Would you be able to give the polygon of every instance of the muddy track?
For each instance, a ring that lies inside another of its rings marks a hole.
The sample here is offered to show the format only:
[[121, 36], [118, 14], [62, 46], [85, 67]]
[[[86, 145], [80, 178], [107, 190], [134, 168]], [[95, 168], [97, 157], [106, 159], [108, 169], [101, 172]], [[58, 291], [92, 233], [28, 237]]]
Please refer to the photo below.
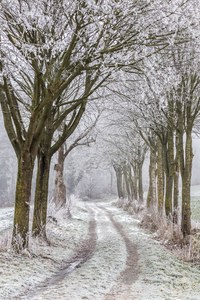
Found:
[[31, 299], [31, 297], [34, 297], [39, 294], [47, 290], [52, 286], [57, 284], [60, 282], [77, 268], [81, 267], [81, 265], [88, 261], [93, 255], [95, 251], [97, 240], [96, 226], [96, 221], [94, 215], [94, 213], [92, 209], [88, 209], [91, 215], [91, 218], [89, 224], [88, 232], [88, 236], [74, 251], [74, 253], [65, 266], [61, 269], [54, 275], [52, 277], [48, 278], [37, 286], [35, 286], [33, 290], [30, 290], [23, 294], [13, 299]]
[[138, 261], [139, 259], [136, 245], [129, 239], [122, 225], [114, 219], [111, 213], [106, 209], [102, 207], [98, 206], [98, 208], [99, 208], [106, 212], [110, 220], [115, 228], [121, 236], [123, 239], [126, 246], [127, 252], [127, 256], [125, 269], [121, 272], [116, 282], [111, 289], [109, 293], [105, 296], [105, 300], [110, 300], [123, 299], [125, 300], [132, 299], [134, 298], [130, 298], [130, 289], [132, 285], [137, 279], [139, 274], [139, 270]]

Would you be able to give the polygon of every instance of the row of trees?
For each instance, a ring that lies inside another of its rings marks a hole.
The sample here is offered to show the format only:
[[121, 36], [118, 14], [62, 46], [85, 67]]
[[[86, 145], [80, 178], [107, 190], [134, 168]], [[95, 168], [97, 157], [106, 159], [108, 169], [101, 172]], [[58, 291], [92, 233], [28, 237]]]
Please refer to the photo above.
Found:
[[[198, 124], [200, 112], [200, 79], [197, 73], [192, 70], [185, 72], [180, 78], [176, 87], [172, 86], [170, 90], [167, 90], [165, 95], [166, 100], [163, 106], [160, 102], [160, 95], [149, 98], [148, 103], [142, 101], [138, 105], [138, 97], [135, 104], [132, 95], [131, 100], [133, 105], [132, 109], [125, 107], [120, 107], [123, 115], [125, 114], [127, 118], [118, 119], [116, 123], [117, 134], [110, 134], [105, 142], [107, 143], [110, 163], [112, 164], [116, 173], [118, 193], [119, 198], [127, 198], [130, 204], [136, 200], [143, 205], [142, 168], [147, 149], [149, 154], [149, 185], [146, 202], [147, 208], [156, 210], [159, 215], [171, 220], [176, 224], [181, 221], [181, 230], [184, 236], [189, 235], [191, 230], [191, 211], [190, 204], [191, 196], [190, 194], [193, 156], [192, 145], [193, 134], [198, 131]], [[146, 86], [148, 92], [151, 93], [151, 87]], [[181, 220], [177, 219], [181, 211]], [[118, 124], [122, 125], [123, 133]]]
[[[149, 187], [147, 197], [146, 205], [148, 209], [154, 208], [160, 216], [163, 216], [177, 224], [179, 211], [181, 214], [181, 230], [184, 237], [190, 234], [191, 230], [191, 212], [190, 203], [191, 197], [190, 193], [191, 183], [193, 153], [192, 148], [192, 140], [193, 136], [198, 130], [198, 125], [200, 113], [200, 86], [199, 67], [198, 36], [194, 35], [185, 30], [182, 36], [184, 43], [175, 44], [169, 47], [167, 52], [161, 51], [153, 57], [149, 58], [144, 67], [140, 76], [132, 76], [126, 79], [126, 93], [124, 93], [124, 83], [121, 88], [121, 92], [116, 94], [118, 104], [117, 108], [119, 112], [118, 123], [123, 124], [126, 135], [120, 135], [120, 140], [124, 147], [127, 143], [126, 141], [132, 129], [136, 138], [139, 135], [149, 150]], [[119, 166], [114, 165], [117, 176], [118, 187], [122, 185], [122, 181], [119, 176], [124, 176], [124, 182], [127, 182], [127, 166], [131, 160], [135, 160], [139, 163], [138, 153], [133, 153], [133, 149], [138, 147], [138, 142], [132, 137], [133, 145], [129, 146], [125, 152], [122, 147], [119, 154], [114, 153], [115, 157], [120, 157], [123, 161], [117, 160]], [[126, 184], [126, 193], [130, 201], [137, 199], [137, 196], [133, 193], [129, 198], [129, 191], [132, 189]], [[121, 188], [118, 188], [118, 193], [120, 198], [125, 196]], [[119, 149], [119, 141], [114, 142], [114, 150]], [[134, 187], [134, 177], [130, 182]], [[121, 105], [122, 97], [125, 102]], [[143, 153], [145, 153], [145, 147], [143, 146]], [[179, 186], [181, 181], [181, 191]]]
[[[29, 233], [29, 216], [33, 170], [37, 156], [37, 174], [34, 204], [34, 215], [32, 229], [33, 234], [45, 236], [45, 230], [47, 209], [49, 173], [52, 156], [58, 151], [63, 155], [63, 144], [74, 132], [88, 107], [88, 103], [96, 97], [103, 98], [112, 86], [113, 81], [117, 82], [123, 74], [144, 74], [146, 60], [162, 51], [163, 55], [172, 44], [186, 42], [182, 32], [192, 22], [190, 1], [177, 1], [172, 5], [170, 1], [165, 3], [159, 0], [151, 1], [106, 0], [96, 1], [83, 0], [79, 1], [55, 0], [36, 0], [32, 1], [20, 0], [2, 0], [0, 6], [0, 41], [1, 45], [0, 54], [0, 101], [4, 119], [5, 128], [11, 143], [15, 151], [18, 163], [13, 234], [12, 243], [18, 251], [28, 247]], [[125, 175], [134, 171], [133, 176], [137, 177], [140, 171], [131, 160], [129, 165], [124, 165]], [[130, 89], [123, 89], [123, 94], [130, 95]], [[184, 200], [185, 207], [188, 207], [188, 200]], [[183, 19], [179, 16], [183, 12]], [[191, 148], [187, 143], [187, 149]]]

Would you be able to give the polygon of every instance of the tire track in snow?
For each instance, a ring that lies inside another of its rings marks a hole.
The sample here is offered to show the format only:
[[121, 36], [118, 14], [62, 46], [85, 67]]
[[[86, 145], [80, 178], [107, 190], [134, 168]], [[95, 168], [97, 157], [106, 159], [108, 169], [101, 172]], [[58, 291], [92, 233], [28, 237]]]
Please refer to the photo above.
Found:
[[105, 300], [125, 300], [132, 299], [134, 298], [130, 298], [130, 289], [133, 283], [137, 280], [139, 273], [139, 268], [138, 263], [139, 259], [136, 245], [129, 239], [122, 225], [114, 219], [112, 214], [106, 209], [98, 206], [98, 208], [99, 208], [106, 212], [108, 216], [114, 227], [121, 236], [123, 239], [126, 246], [127, 252], [126, 265], [125, 269], [121, 272], [119, 277], [107, 295], [106, 294]]
[[56, 274], [51, 277], [46, 279], [45, 281], [41, 283], [32, 290], [28, 291], [28, 294], [24, 294], [19, 297], [13, 298], [16, 299], [31, 299], [31, 297], [34, 297], [38, 295], [46, 290], [50, 287], [58, 284], [67, 277], [67, 276], [78, 268], [90, 259], [94, 254], [96, 246], [97, 240], [96, 226], [97, 226], [95, 217], [94, 212], [90, 207], [88, 210], [90, 212], [91, 218], [89, 222], [88, 234], [88, 238], [87, 238], [74, 250], [74, 254], [64, 267], [64, 268], [60, 269]]
[[77, 300], [81, 299], [94, 300], [103, 300], [105, 296], [110, 290], [110, 288], [119, 276], [121, 271], [125, 268], [126, 254], [126, 247], [123, 239], [119, 233], [114, 227], [108, 215], [102, 210], [92, 203], [89, 203], [90, 207], [94, 210], [97, 222], [97, 231], [98, 237], [95, 252], [91, 259], [80, 268], [73, 272], [65, 279], [54, 286], [48, 286], [50, 288], [30, 299], [35, 300], [43, 300], [41, 299], [50, 300]]

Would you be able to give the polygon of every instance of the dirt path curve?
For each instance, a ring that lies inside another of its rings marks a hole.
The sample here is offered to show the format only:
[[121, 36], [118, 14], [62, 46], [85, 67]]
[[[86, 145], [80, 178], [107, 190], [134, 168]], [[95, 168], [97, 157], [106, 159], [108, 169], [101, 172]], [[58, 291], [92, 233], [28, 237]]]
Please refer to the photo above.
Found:
[[[152, 239], [152, 235], [145, 232], [138, 226], [139, 220], [130, 215], [126, 212], [118, 208], [109, 201], [99, 202], [94, 203], [88, 202], [86, 207], [91, 209], [90, 215], [87, 213], [82, 216], [85, 223], [84, 227], [79, 227], [77, 235], [80, 239], [81, 231], [84, 236], [82, 240], [87, 236], [87, 229], [89, 223], [89, 235], [77, 249], [74, 255], [65, 257], [71, 257], [64, 268], [39, 286], [36, 285], [36, 290], [21, 297], [11, 297], [5, 299], [48, 300], [164, 300], [168, 299], [173, 300], [200, 300], [200, 269], [180, 261], [156, 241]], [[64, 244], [67, 249], [67, 237]], [[60, 255], [64, 258], [62, 249]], [[81, 240], [75, 238], [77, 242]], [[62, 239], [66, 238], [63, 234]]]
[[[63, 276], [62, 272], [48, 280], [44, 285], [37, 289], [35, 293], [30, 294], [23, 298], [19, 298], [17, 299], [40, 300], [80, 300], [84, 299], [93, 300], [103, 300], [109, 293], [111, 289], [116, 283], [117, 285], [121, 284], [121, 288], [126, 288], [123, 294], [124, 296], [126, 291], [128, 293], [127, 287], [136, 277], [129, 273], [131, 266], [133, 262], [130, 258], [131, 253], [128, 249], [130, 245], [120, 225], [115, 222], [109, 214], [102, 209], [98, 208], [95, 204], [90, 203], [89, 206], [94, 213], [96, 221], [95, 230], [94, 229], [94, 223], [91, 227], [93, 232], [93, 240], [88, 240], [85, 246], [88, 250], [88, 255], [84, 254], [85, 262], [76, 267], [73, 266], [71, 271]], [[112, 291], [112, 296], [118, 291], [115, 287]], [[109, 299], [124, 299], [114, 297], [116, 298], [106, 298]], [[79, 259], [80, 255], [76, 255], [76, 259]], [[94, 238], [94, 231], [96, 232], [95, 239]], [[125, 297], [126, 300], [133, 299]], [[85, 254], [85, 251], [80, 252]]]
[[114, 206], [105, 204], [104, 206], [112, 215], [113, 219], [122, 224], [124, 230], [127, 236], [133, 243], [137, 247], [137, 251], [139, 255], [138, 260], [138, 268], [140, 271], [138, 278], [133, 284], [128, 286], [128, 293], [126, 297], [125, 295], [108, 298], [106, 299], [125, 300], [164, 300], [168, 299], [173, 300], [200, 300], [200, 270], [194, 266], [192, 266], [179, 260], [163, 246], [157, 241], [152, 238], [152, 234], [149, 234], [141, 229], [139, 225], [139, 220], [126, 212]]
[[24, 294], [16, 298], [17, 299], [31, 299], [36, 296], [47, 290], [51, 287], [56, 285], [63, 280], [72, 272], [77, 268], [81, 267], [81, 265], [87, 262], [93, 255], [95, 251], [97, 239], [96, 226], [96, 220], [94, 215], [94, 211], [90, 208], [88, 208], [89, 213], [90, 211], [91, 218], [89, 224], [88, 232], [88, 236], [74, 251], [74, 253], [68, 262], [66, 262], [66, 265], [53, 276], [47, 279], [39, 285], [35, 287], [33, 291], [29, 291], [28, 294], [24, 295]]
[[[18, 270], [11, 266], [11, 273], [7, 272], [3, 277], [0, 292], [4, 286], [4, 292], [0, 294], [7, 297], [0, 297], [2, 299], [53, 300], [164, 300], [168, 299], [173, 300], [200, 300], [200, 269], [183, 262], [174, 257], [168, 250], [151, 237], [153, 236], [145, 232], [138, 225], [140, 221], [126, 212], [118, 208], [109, 201], [95, 202], [96, 203], [88, 202], [86, 206], [87, 210], [83, 210], [84, 202], [79, 204], [80, 210], [85, 211], [83, 214], [76, 214], [81, 217], [80, 222], [72, 222], [67, 225], [68, 230], [62, 231], [62, 237], [58, 230], [58, 236], [64, 246], [58, 252], [58, 260], [61, 264], [65, 260], [65, 268], [56, 273], [57, 266], [50, 272], [46, 272], [50, 278], [37, 286], [36, 276], [40, 277], [40, 272], [44, 272], [43, 278], [45, 278], [45, 266], [50, 269], [51, 265], [46, 264], [44, 260], [36, 261], [36, 268], [31, 269], [29, 265], [27, 269], [23, 261], [23, 278], [19, 280], [14, 272], [20, 271], [22, 260], [17, 261]], [[7, 285], [12, 285], [12, 289], [7, 293]], [[72, 230], [74, 237], [69, 239], [71, 231]], [[75, 247], [76, 250], [74, 254], [70, 255]], [[20, 296], [24, 290], [27, 293]], [[42, 270], [40, 262], [44, 265]], [[35, 262], [31, 260], [31, 266]], [[15, 286], [17, 280], [17, 292]], [[54, 251], [53, 247], [48, 250]], [[77, 225], [77, 230], [73, 230]], [[88, 214], [89, 207], [91, 210]], [[68, 228], [69, 224], [73, 225]], [[28, 258], [25, 262], [29, 262]], [[8, 275], [10, 281], [7, 280]]]
[[131, 293], [130, 288], [137, 279], [139, 274], [138, 259], [138, 254], [136, 245], [129, 238], [126, 233], [126, 232], [121, 224], [115, 220], [110, 212], [104, 208], [97, 206], [101, 209], [105, 211], [108, 215], [112, 223], [115, 228], [119, 233], [123, 239], [125, 243], [127, 252], [126, 264], [124, 269], [120, 274], [118, 278], [115, 283], [105, 297], [105, 300], [123, 300], [132, 299], [130, 293]]

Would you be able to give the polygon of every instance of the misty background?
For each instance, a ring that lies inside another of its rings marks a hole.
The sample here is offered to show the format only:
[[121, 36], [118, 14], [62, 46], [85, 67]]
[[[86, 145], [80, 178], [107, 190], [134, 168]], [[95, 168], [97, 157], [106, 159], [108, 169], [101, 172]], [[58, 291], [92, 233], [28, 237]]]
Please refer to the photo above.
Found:
[[[102, 125], [106, 122], [105, 116], [102, 116], [97, 125], [98, 130], [95, 134], [95, 142], [89, 144], [89, 146], [85, 146], [74, 148], [65, 161], [65, 181], [67, 188], [67, 197], [73, 194], [85, 200], [103, 198], [113, 197], [117, 196], [116, 176], [112, 166], [105, 155], [106, 150], [102, 144], [102, 138], [105, 129], [102, 129]], [[9, 141], [4, 128], [2, 115], [0, 115], [0, 125], [1, 129], [0, 134], [0, 170], [1, 168], [0, 177], [0, 207], [10, 206], [14, 205], [15, 188], [17, 171], [17, 160], [13, 149]], [[193, 154], [192, 185], [200, 185], [200, 140], [198, 136], [194, 135], [193, 138]], [[53, 194], [55, 175], [54, 167], [57, 157], [57, 153], [53, 158], [51, 165], [51, 173], [49, 185], [49, 196], [51, 200]], [[147, 153], [143, 169], [143, 174], [144, 192], [147, 191], [148, 185], [148, 175], [149, 153]], [[35, 186], [35, 177], [34, 175], [33, 186], [33, 190]]]

